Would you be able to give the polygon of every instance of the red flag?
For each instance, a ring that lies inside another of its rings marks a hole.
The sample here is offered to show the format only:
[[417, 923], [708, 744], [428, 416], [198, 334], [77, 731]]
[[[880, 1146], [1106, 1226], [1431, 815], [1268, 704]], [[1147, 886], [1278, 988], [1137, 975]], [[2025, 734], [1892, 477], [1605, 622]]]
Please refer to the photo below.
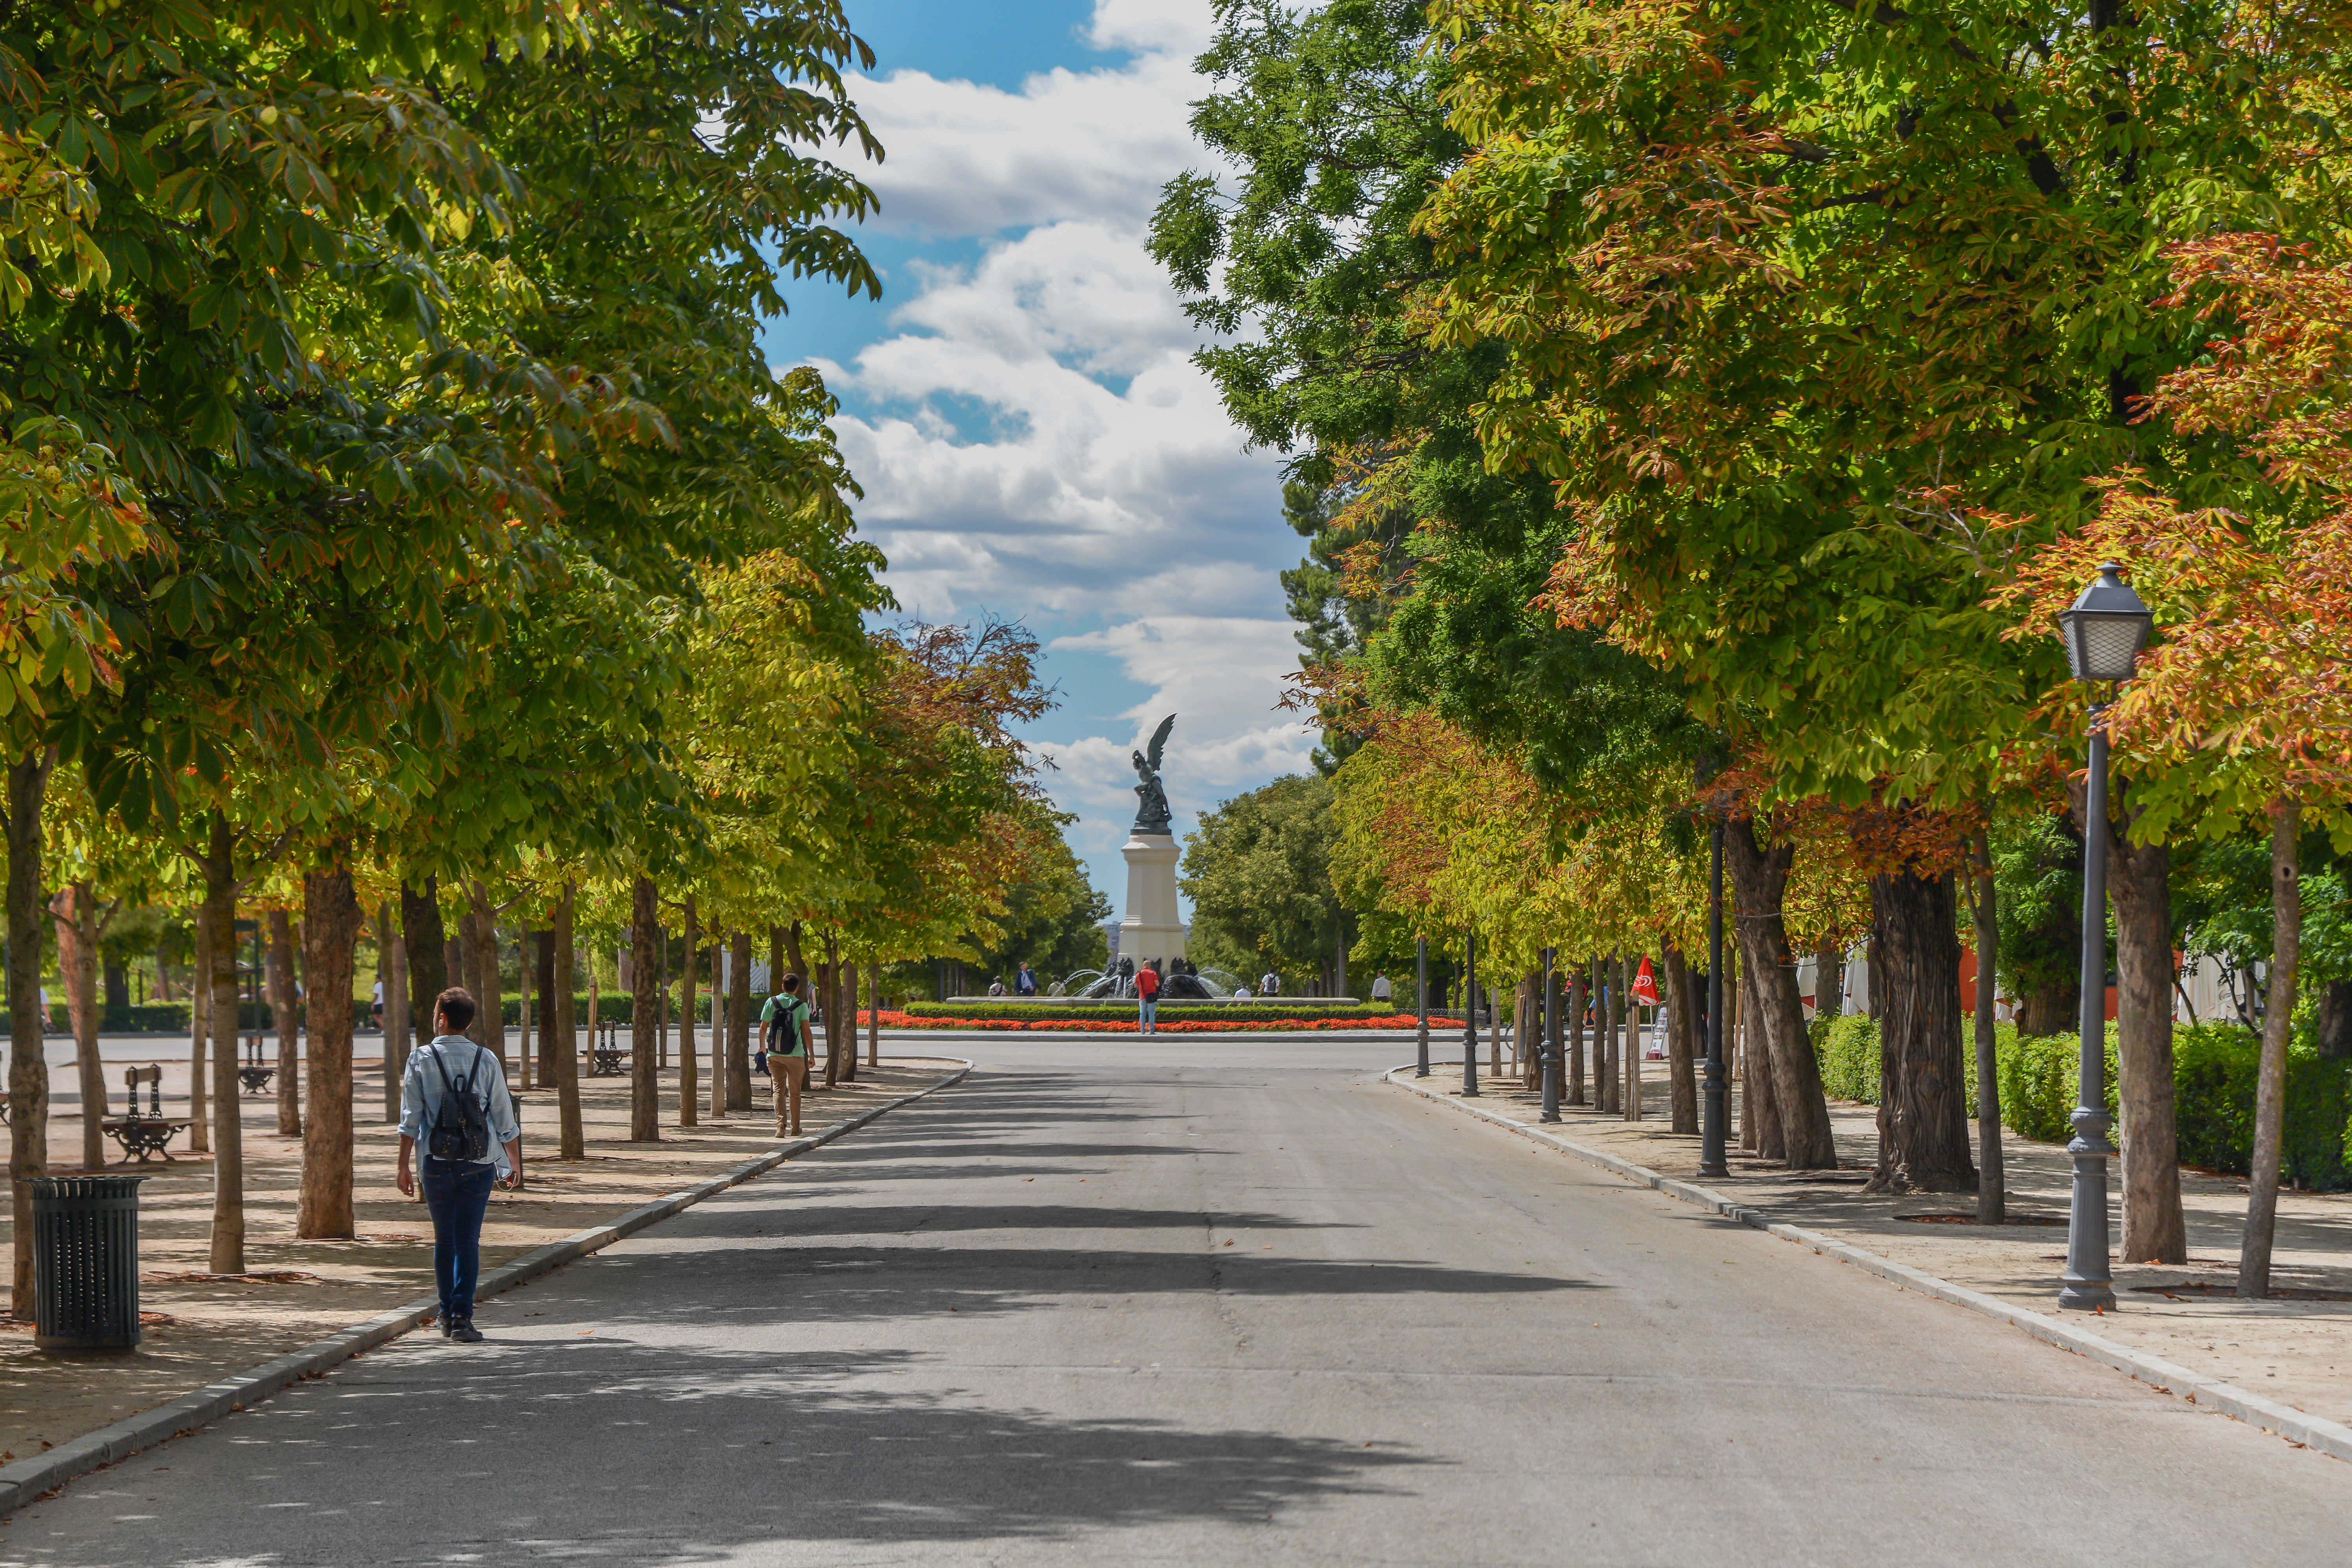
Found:
[[1632, 986], [1632, 994], [1636, 1001], [1652, 1005], [1659, 1005], [1659, 1000], [1649, 959], [1646, 954], [1642, 960]]

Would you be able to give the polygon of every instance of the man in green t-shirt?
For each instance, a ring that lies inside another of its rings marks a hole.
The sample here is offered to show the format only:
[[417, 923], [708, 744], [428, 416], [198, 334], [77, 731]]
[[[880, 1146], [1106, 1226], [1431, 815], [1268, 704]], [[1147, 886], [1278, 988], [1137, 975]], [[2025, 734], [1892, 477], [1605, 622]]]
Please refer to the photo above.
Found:
[[782, 991], [770, 996], [761, 1010], [766, 1065], [774, 1086], [778, 1137], [800, 1136], [801, 1131], [800, 1102], [814, 1045], [809, 1025], [810, 1007], [801, 995], [804, 977], [794, 973], [782, 977]]

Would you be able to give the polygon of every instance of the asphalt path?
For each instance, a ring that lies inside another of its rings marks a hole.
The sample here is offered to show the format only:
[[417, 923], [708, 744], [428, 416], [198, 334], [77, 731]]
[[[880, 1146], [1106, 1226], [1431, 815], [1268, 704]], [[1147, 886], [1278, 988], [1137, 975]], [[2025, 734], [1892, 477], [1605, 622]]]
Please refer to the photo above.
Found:
[[2352, 1512], [2352, 1470], [1978, 1317], [1649, 1192], [1376, 1081], [1397, 1042], [972, 1038], [973, 1079], [483, 1309], [484, 1346], [413, 1336], [212, 1427], [78, 1481], [0, 1531], [0, 1563], [84, 1564], [519, 1562], [821, 1563], [2164, 1563], [2340, 1561]]

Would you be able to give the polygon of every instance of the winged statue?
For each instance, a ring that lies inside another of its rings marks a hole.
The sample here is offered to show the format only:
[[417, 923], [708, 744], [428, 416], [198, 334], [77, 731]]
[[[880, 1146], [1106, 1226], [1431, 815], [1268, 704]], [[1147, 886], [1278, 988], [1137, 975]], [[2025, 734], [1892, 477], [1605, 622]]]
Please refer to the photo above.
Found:
[[1132, 830], [1154, 834], [1169, 834], [1171, 814], [1160, 773], [1165, 746], [1177, 717], [1172, 713], [1162, 720], [1149, 742], [1148, 752], [1132, 752], [1132, 763], [1140, 782], [1134, 787], [1139, 798], [1139, 812]]

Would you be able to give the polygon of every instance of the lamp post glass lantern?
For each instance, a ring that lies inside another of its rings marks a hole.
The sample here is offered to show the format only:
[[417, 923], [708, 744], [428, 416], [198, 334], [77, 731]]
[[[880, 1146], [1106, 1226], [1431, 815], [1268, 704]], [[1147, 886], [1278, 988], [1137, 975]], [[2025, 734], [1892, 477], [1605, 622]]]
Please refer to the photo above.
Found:
[[[2078, 1048], [2078, 1104], [2068, 1119], [2075, 1132], [2066, 1148], [2074, 1163], [2066, 1266], [2058, 1300], [2062, 1308], [2099, 1311], [2115, 1305], [2107, 1212], [2110, 1118], [2106, 1115], [2104, 1053], [2105, 975], [2107, 805], [2107, 705], [2099, 702], [2092, 700], [2084, 816], [2084, 847]], [[2071, 672], [2086, 685], [2131, 679], [2152, 624], [2152, 613], [2119, 575], [2121, 564], [2109, 562], [2060, 619]]]

